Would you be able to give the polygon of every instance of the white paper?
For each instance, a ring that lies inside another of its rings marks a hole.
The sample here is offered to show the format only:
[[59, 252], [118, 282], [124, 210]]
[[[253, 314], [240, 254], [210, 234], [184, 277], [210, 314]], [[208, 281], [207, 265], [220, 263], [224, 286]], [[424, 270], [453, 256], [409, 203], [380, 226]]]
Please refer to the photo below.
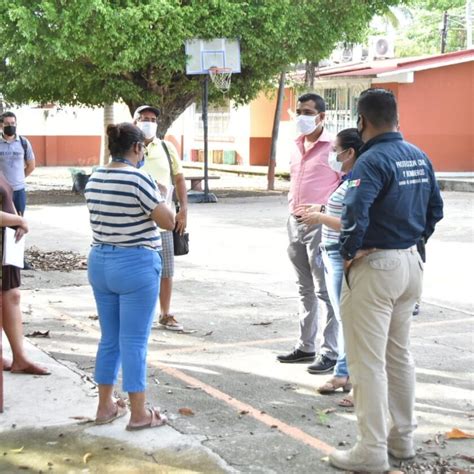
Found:
[[17, 243], [15, 240], [15, 230], [9, 227], [5, 227], [3, 247], [3, 259], [2, 266], [11, 265], [20, 268], [24, 268], [24, 261], [25, 239], [24, 235]]
[[165, 200], [166, 204], [170, 207], [173, 207], [172, 204], [173, 197], [174, 187], [173, 185], [169, 185], [169, 186], [167, 189], [166, 197]]

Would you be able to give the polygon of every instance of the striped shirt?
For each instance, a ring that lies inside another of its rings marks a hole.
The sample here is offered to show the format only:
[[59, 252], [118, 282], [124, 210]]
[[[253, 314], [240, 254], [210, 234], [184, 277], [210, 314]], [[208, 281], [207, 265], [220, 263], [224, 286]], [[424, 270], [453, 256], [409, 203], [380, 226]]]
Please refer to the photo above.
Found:
[[145, 172], [129, 166], [121, 168], [98, 168], [89, 179], [85, 191], [85, 196], [90, 215], [90, 222], [93, 234], [93, 244], [102, 244], [115, 245], [121, 247], [130, 247], [141, 246], [157, 250], [161, 250], [161, 240], [159, 230], [150, 215], [157, 205], [163, 201], [157, 190], [154, 180]]
[[[326, 208], [326, 214], [330, 216], [336, 217], [340, 219], [342, 215], [343, 202], [348, 186], [348, 180], [345, 180], [330, 196], [327, 203]], [[328, 226], [323, 224], [322, 229], [322, 237], [321, 242], [326, 245], [337, 244], [339, 243], [340, 232], [333, 229]]]

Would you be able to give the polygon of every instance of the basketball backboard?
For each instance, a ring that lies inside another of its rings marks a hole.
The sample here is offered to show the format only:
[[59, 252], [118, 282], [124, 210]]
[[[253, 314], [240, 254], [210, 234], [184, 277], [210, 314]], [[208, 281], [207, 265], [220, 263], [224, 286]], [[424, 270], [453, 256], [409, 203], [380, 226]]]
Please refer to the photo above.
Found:
[[232, 69], [232, 73], [241, 73], [240, 56], [240, 46], [238, 40], [221, 38], [210, 40], [194, 39], [185, 42], [185, 50], [187, 58], [186, 69], [186, 74], [191, 75], [208, 74], [209, 69], [213, 67], [222, 68], [228, 68]]

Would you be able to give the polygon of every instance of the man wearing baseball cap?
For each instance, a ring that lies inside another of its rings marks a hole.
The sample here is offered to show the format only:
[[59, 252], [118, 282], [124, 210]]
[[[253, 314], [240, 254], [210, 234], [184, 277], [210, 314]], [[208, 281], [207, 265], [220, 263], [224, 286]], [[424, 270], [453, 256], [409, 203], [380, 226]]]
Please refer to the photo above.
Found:
[[[176, 149], [172, 143], [160, 139], [156, 136], [158, 119], [160, 112], [158, 108], [148, 105], [142, 105], [135, 110], [134, 117], [134, 123], [141, 129], [145, 136], [146, 156], [144, 168], [158, 184], [162, 194], [166, 196], [171, 186], [174, 186], [179, 204], [179, 211], [176, 215], [176, 229], [183, 234], [187, 224], [187, 191], [181, 163]], [[170, 311], [174, 270], [174, 256], [173, 235], [171, 231], [161, 230], [162, 246], [162, 272], [160, 292], [160, 310], [159, 325], [165, 329], [178, 331], [183, 329]]]

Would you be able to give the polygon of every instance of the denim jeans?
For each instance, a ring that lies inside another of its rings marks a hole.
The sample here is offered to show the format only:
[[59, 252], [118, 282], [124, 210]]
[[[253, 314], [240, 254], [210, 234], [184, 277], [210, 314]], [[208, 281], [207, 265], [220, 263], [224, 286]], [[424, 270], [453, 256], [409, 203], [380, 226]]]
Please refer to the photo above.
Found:
[[344, 377], [349, 376], [344, 346], [344, 338], [340, 313], [340, 300], [344, 270], [343, 266], [344, 262], [338, 250], [329, 250], [331, 251], [322, 250], [322, 256], [324, 265], [326, 286], [334, 313], [339, 326], [337, 339], [338, 355], [337, 362], [334, 371], [334, 376], [339, 377]]
[[94, 293], [100, 322], [101, 334], [96, 360], [95, 379], [98, 384], [114, 385], [117, 381], [120, 363], [122, 367], [123, 390], [127, 392], [144, 392], [146, 385], [146, 363], [148, 340], [159, 293], [161, 270], [161, 258], [157, 252], [141, 247], [126, 248], [109, 245], [92, 246], [88, 261], [88, 277]]
[[19, 189], [21, 190], [14, 191], [13, 194], [13, 201], [16, 209], [19, 215], [23, 216], [25, 212], [27, 199], [26, 196], [26, 190], [24, 189]]

